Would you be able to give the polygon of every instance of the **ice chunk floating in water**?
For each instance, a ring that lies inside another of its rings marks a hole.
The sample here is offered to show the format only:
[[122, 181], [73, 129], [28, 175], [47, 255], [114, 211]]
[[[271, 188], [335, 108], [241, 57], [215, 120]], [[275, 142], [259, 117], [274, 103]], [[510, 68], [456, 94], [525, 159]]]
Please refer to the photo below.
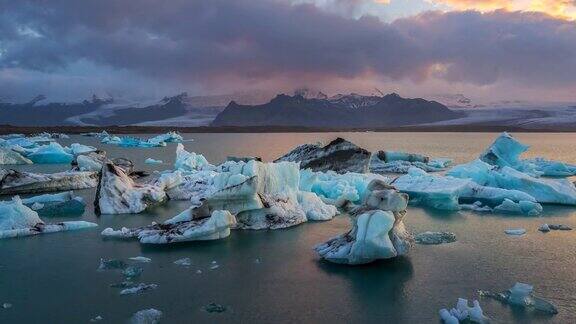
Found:
[[553, 315], [558, 313], [556, 306], [549, 302], [532, 294], [533, 286], [525, 283], [516, 283], [512, 288], [507, 291], [500, 293], [494, 293], [487, 291], [479, 291], [480, 295], [484, 297], [492, 298], [507, 304], [523, 307], [534, 310]]
[[156, 324], [160, 323], [160, 320], [163, 315], [164, 314], [160, 311], [153, 308], [149, 308], [151, 309], [142, 310], [135, 313], [131, 318], [130, 323], [133, 324]]
[[367, 188], [368, 192], [363, 201], [362, 205], [357, 207], [350, 212], [352, 226], [351, 230], [324, 243], [316, 246], [315, 249], [322, 258], [330, 262], [354, 265], [369, 263], [379, 259], [386, 259], [406, 254], [409, 250], [411, 239], [410, 234], [406, 231], [402, 220], [405, 215], [408, 197], [404, 194], [378, 180], [374, 180]]
[[483, 314], [483, 311], [478, 301], [476, 300], [473, 301], [473, 305], [474, 306], [470, 307], [467, 299], [459, 298], [456, 307], [449, 310], [445, 309], [442, 309], [438, 312], [444, 324], [454, 324], [472, 322], [470, 323], [487, 324], [491, 321]]
[[50, 174], [43, 174], [27, 172], [22, 172], [14, 170], [6, 170], [0, 169], [0, 195], [27, 193], [35, 193], [81, 189], [92, 188], [97, 186], [98, 182], [98, 174], [95, 172], [89, 172], [69, 171]]
[[97, 224], [83, 221], [62, 222], [55, 224], [47, 224], [42, 221], [36, 212], [24, 205], [19, 197], [17, 196], [10, 201], [0, 202], [0, 238], [6, 238], [35, 235], [43, 233], [49, 233], [88, 228], [97, 226]]
[[24, 199], [21, 199], [23, 203], [38, 213], [42, 217], [67, 216], [76, 216], [81, 215], [84, 213], [86, 205], [81, 197], [75, 197], [72, 191], [55, 194], [45, 194]]

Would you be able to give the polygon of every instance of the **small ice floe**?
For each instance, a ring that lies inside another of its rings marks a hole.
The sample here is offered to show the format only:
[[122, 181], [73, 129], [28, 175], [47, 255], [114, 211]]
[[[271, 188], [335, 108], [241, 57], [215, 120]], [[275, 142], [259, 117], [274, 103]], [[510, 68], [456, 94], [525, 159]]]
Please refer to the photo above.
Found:
[[120, 291], [120, 295], [125, 295], [136, 294], [156, 289], [159, 286], [156, 284], [149, 284], [141, 283], [133, 287], [124, 289]]
[[4, 303], [3, 302], [2, 307], [3, 309], [7, 309], [12, 308], [13, 305], [10, 303], [6, 303], [8, 302]]
[[143, 272], [143, 268], [135, 266], [127, 266], [122, 272], [123, 275], [128, 278], [132, 278], [139, 277]]
[[544, 232], [548, 232], [552, 230], [566, 230], [564, 231], [572, 230], [572, 228], [566, 225], [562, 224], [542, 224], [538, 229], [539, 231]]
[[19, 194], [29, 194], [45, 192], [60, 191], [93, 188], [98, 185], [98, 172], [68, 171], [49, 174], [35, 173], [13, 170], [0, 169], [0, 195]]
[[160, 322], [160, 318], [164, 315], [163, 314], [162, 312], [153, 308], [149, 308], [151, 309], [141, 310], [137, 312], [131, 317], [130, 322], [132, 324], [156, 324]]
[[210, 267], [211, 270], [214, 270], [219, 268], [220, 266], [217, 264], [212, 264]]
[[260, 258], [256, 258], [254, 262], [254, 263], [258, 264], [262, 263], [261, 262]]
[[226, 307], [222, 305], [215, 303], [211, 303], [207, 305], [202, 308], [207, 312], [212, 313], [221, 313], [226, 311]]
[[485, 297], [492, 298], [506, 304], [519, 306], [554, 315], [558, 313], [557, 307], [550, 302], [538, 297], [532, 295], [533, 290], [533, 286], [525, 283], [517, 283], [510, 289], [501, 293], [494, 293], [487, 291], [479, 291], [480, 296]]
[[95, 317], [91, 319], [90, 318], [90, 322], [97, 322], [103, 320], [103, 317], [99, 315]]
[[104, 259], [100, 259], [100, 264], [97, 270], [99, 271], [108, 270], [121, 270], [125, 269], [128, 265], [124, 261], [116, 259], [107, 259], [109, 260]]
[[202, 274], [202, 270], [198, 269], [197, 271], [196, 269], [196, 274]]
[[110, 287], [115, 288], [129, 288], [134, 286], [134, 282], [132, 281], [127, 280], [119, 283], [111, 284]]
[[153, 260], [151, 259], [146, 257], [140, 256], [136, 256], [138, 257], [133, 257], [129, 258], [130, 260], [138, 262], [147, 263], [151, 262]]
[[443, 322], [447, 324], [457, 324], [463, 321], [469, 321], [473, 323], [484, 324], [489, 323], [489, 319], [484, 315], [479, 303], [477, 300], [472, 301], [474, 306], [470, 307], [467, 299], [459, 298], [456, 307], [449, 310], [447, 309], [442, 309], [438, 312]]
[[181, 266], [191, 266], [192, 262], [190, 258], [186, 257], [186, 258], [179, 259], [173, 262], [175, 264]]
[[430, 245], [434, 245], [454, 242], [457, 240], [455, 234], [451, 232], [436, 232], [426, 231], [415, 235], [415, 241], [417, 244]]
[[513, 235], [517, 236], [524, 235], [526, 232], [526, 230], [522, 228], [515, 228], [511, 229], [506, 229], [504, 232], [509, 235]]
[[164, 162], [161, 160], [157, 160], [152, 158], [148, 158], [145, 160], [145, 164], [161, 164]]

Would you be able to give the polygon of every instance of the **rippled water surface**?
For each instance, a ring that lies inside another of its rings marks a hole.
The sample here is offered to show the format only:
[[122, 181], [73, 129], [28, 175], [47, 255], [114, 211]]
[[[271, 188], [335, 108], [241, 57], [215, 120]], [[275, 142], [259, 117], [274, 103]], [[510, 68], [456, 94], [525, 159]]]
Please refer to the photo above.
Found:
[[[576, 323], [576, 231], [558, 231], [542, 234], [536, 230], [541, 223], [561, 223], [576, 228], [576, 208], [545, 206], [542, 217], [520, 217], [459, 212], [449, 213], [410, 207], [404, 222], [414, 232], [429, 230], [455, 232], [458, 238], [458, 243], [439, 246], [416, 246], [407, 257], [356, 267], [338, 266], [319, 261], [311, 247], [349, 228], [347, 217], [340, 216], [330, 222], [306, 223], [290, 229], [273, 231], [234, 231], [228, 239], [211, 242], [197, 242], [161, 247], [144, 246], [135, 241], [102, 240], [99, 232], [106, 227], [137, 226], [166, 219], [187, 208], [187, 202], [172, 202], [143, 214], [94, 216], [92, 204], [95, 190], [77, 191], [89, 204], [83, 217], [44, 219], [51, 222], [81, 219], [98, 223], [100, 228], [0, 241], [0, 304], [8, 302], [13, 307], [0, 310], [0, 323], [85, 323], [98, 314], [104, 318], [100, 323], [124, 323], [135, 311], [152, 307], [164, 312], [163, 323], [285, 323], [292, 322], [315, 323], [437, 323], [439, 308], [454, 306], [458, 297], [475, 298], [479, 289], [503, 291], [518, 281], [533, 284], [538, 295], [556, 303], [560, 313], [552, 317], [515, 309], [490, 300], [480, 300], [485, 313], [497, 323]], [[254, 155], [271, 161], [299, 144], [320, 141], [326, 142], [339, 135], [369, 150], [387, 149], [416, 152], [438, 157], [449, 157], [460, 163], [474, 159], [498, 134], [452, 133], [342, 133], [337, 134], [184, 134], [185, 138], [195, 140], [184, 144], [188, 150], [204, 154], [213, 163], [220, 162], [229, 155]], [[152, 258], [152, 263], [141, 264], [145, 269], [139, 281], [159, 284], [158, 289], [138, 295], [122, 296], [110, 284], [122, 281], [122, 275], [114, 271], [96, 272], [100, 258], [128, 258], [140, 255]], [[175, 145], [150, 149], [125, 149], [99, 143], [95, 138], [74, 136], [60, 142], [65, 145], [75, 142], [97, 146], [107, 151], [109, 156], [131, 158], [140, 169], [161, 170], [170, 168], [174, 160]], [[528, 156], [541, 156], [576, 163], [576, 134], [514, 134], [522, 141], [533, 146]], [[19, 168], [42, 172], [51, 172], [67, 169], [65, 165], [32, 165]], [[224, 313], [207, 313], [202, 307], [212, 302], [227, 306]], [[516, 237], [506, 236], [503, 230], [513, 227], [527, 228], [527, 235]], [[185, 256], [192, 259], [191, 267], [177, 266], [172, 262]], [[152, 167], [143, 163], [147, 157], [164, 160], [165, 164]], [[216, 261], [221, 267], [210, 271], [211, 262]]]

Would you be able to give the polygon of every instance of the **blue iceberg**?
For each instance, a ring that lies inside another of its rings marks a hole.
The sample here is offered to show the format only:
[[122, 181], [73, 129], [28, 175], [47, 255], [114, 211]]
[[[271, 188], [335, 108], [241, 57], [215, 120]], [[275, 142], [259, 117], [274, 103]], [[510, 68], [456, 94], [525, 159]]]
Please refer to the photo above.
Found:
[[26, 157], [34, 163], [41, 164], [70, 164], [74, 158], [74, 155], [69, 153], [66, 149], [59, 144], [54, 142], [47, 145], [41, 146], [33, 151], [33, 152]]

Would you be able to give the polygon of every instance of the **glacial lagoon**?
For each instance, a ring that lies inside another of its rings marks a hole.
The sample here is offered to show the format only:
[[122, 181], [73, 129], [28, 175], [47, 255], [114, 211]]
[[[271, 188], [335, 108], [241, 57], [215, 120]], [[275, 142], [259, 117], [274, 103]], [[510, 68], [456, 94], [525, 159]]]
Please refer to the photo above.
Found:
[[[163, 311], [162, 323], [256, 323], [321, 322], [341, 323], [439, 323], [438, 309], [454, 307], [458, 297], [478, 299], [478, 290], [503, 291], [520, 281], [534, 285], [535, 294], [554, 303], [560, 313], [552, 316], [509, 306], [486, 298], [479, 298], [485, 314], [497, 323], [570, 323], [576, 321], [576, 235], [574, 231], [539, 232], [538, 227], [543, 223], [568, 225], [576, 229], [576, 208], [546, 205], [539, 217], [465, 211], [449, 212], [409, 206], [404, 222], [411, 232], [448, 231], [456, 234], [457, 242], [443, 245], [417, 245], [405, 256], [354, 267], [321, 261], [312, 247], [347, 230], [350, 226], [347, 216], [341, 214], [329, 222], [308, 222], [285, 230], [235, 231], [227, 239], [162, 246], [141, 245], [138, 241], [105, 240], [99, 233], [105, 228], [135, 227], [169, 219], [189, 207], [190, 202], [172, 201], [140, 214], [95, 216], [93, 205], [95, 188], [75, 192], [87, 201], [87, 211], [80, 217], [53, 217], [44, 219], [50, 222], [81, 220], [98, 223], [99, 228], [21, 238], [0, 240], [0, 304], [9, 303], [13, 307], [0, 309], [0, 323], [82, 323], [101, 315], [103, 323], [123, 323], [138, 310], [153, 308]], [[474, 160], [499, 135], [494, 133], [321, 133], [291, 134], [183, 134], [186, 150], [203, 154], [212, 163], [222, 162], [228, 156], [260, 156], [265, 161], [271, 161], [303, 143], [328, 142], [338, 136], [374, 152], [383, 149], [421, 153], [429, 156], [453, 158], [456, 165]], [[126, 148], [100, 143], [99, 139], [74, 135], [57, 141], [63, 145], [79, 142], [106, 150], [109, 157], [124, 157], [134, 161], [137, 169], [149, 171], [171, 169], [174, 163], [176, 144], [146, 149]], [[542, 157], [576, 163], [576, 134], [533, 134], [513, 134], [522, 142], [532, 146], [525, 157]], [[138, 282], [158, 284], [156, 289], [134, 295], [120, 295], [118, 288], [109, 287], [125, 280], [117, 271], [97, 271], [101, 258], [123, 260], [144, 268]], [[70, 165], [47, 165], [33, 164], [9, 168], [45, 173], [68, 170]], [[520, 236], [505, 235], [504, 230], [525, 227], [527, 234]], [[205, 307], [211, 303], [225, 306], [224, 312], [208, 312]], [[139, 256], [151, 258], [150, 263], [133, 263], [127, 259]], [[174, 261], [190, 257], [190, 266], [176, 265]], [[146, 158], [161, 160], [163, 164], [146, 164]]]

